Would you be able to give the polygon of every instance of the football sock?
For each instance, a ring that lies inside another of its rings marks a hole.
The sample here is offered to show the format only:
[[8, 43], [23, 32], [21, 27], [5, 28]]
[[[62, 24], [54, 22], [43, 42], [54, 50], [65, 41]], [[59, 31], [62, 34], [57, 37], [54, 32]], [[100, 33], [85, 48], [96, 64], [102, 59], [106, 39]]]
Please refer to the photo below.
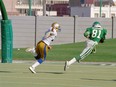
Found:
[[38, 66], [39, 65], [41, 64], [37, 61], [31, 66], [34, 68]]
[[68, 65], [70, 65], [76, 62], [77, 61], [75, 57], [74, 58], [69, 61], [68, 60]]
[[79, 57], [76, 57], [77, 62], [79, 63], [81, 58], [81, 56], [77, 56]]

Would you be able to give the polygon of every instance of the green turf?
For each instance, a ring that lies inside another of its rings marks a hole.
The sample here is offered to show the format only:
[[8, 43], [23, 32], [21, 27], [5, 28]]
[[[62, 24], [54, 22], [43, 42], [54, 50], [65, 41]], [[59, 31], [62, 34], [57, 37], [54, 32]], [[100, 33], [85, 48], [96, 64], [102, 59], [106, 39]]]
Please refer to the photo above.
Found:
[[37, 74], [32, 74], [28, 69], [28, 67], [34, 62], [21, 63], [3, 64], [1, 62], [0, 67], [0, 87], [115, 87], [116, 85], [116, 63], [115, 66], [108, 65], [102, 66], [104, 65], [94, 64], [87, 64], [79, 63], [81, 64], [76, 63], [69, 67], [68, 71], [64, 72], [63, 69], [64, 63], [62, 62], [49, 62], [47, 61], [41, 65], [40, 66], [36, 68]]
[[[85, 46], [85, 43], [83, 42], [79, 43], [67, 44], [61, 45], [57, 45], [52, 48], [54, 49], [50, 51], [47, 58], [49, 60], [69, 60], [73, 58], [74, 57], [76, 57], [81, 53]], [[116, 46], [115, 42], [116, 44], [116, 39], [109, 39], [104, 42], [106, 43], [100, 44], [97, 46], [97, 53], [89, 55], [88, 57], [83, 60], [83, 61], [87, 61], [102, 62], [116, 62]]]
[[[46, 59], [52, 61], [62, 61], [69, 60], [76, 56], [76, 57], [81, 53], [85, 46], [85, 43], [84, 42], [81, 42], [77, 43], [66, 44], [58, 45], [53, 45], [51, 50], [49, 51]], [[88, 57], [81, 61], [97, 62], [116, 62], [116, 39], [108, 39], [104, 42], [106, 43], [100, 44], [97, 46], [97, 53], [89, 55]], [[25, 48], [20, 48], [20, 50], [16, 49], [13, 50], [13, 60], [33, 60], [34, 58], [32, 54], [30, 53], [25, 52]]]

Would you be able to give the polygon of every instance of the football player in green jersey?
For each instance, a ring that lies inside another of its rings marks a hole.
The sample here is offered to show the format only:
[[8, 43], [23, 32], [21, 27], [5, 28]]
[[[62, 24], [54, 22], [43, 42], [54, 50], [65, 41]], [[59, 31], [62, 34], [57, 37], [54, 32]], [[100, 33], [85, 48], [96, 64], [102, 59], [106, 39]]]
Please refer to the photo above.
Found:
[[105, 39], [106, 33], [107, 35], [107, 30], [103, 28], [102, 27], [100, 23], [96, 21], [96, 22], [93, 23], [92, 27], [86, 29], [85, 33], [84, 31], [84, 35], [87, 39], [88, 38], [86, 42], [86, 47], [85, 48], [79, 56], [77, 57], [72, 58], [70, 61], [66, 61], [65, 63], [64, 70], [65, 72], [67, 68], [69, 68], [70, 65], [76, 62], [78, 62], [86, 57], [91, 53], [95, 51], [96, 44], [97, 46], [99, 42], [100, 43], [103, 43]]

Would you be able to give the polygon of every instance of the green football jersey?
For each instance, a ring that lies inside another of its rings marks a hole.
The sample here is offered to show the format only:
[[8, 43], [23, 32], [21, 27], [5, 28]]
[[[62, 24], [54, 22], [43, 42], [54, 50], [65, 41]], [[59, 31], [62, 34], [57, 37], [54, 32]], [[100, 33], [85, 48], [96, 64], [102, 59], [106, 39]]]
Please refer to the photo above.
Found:
[[89, 39], [95, 41], [97, 41], [99, 44], [99, 42], [101, 39], [102, 38], [106, 39], [105, 38], [106, 33], [107, 35], [107, 30], [103, 28], [99, 28], [89, 27], [91, 28], [87, 28], [85, 32], [85, 33], [88, 32], [89, 32]]

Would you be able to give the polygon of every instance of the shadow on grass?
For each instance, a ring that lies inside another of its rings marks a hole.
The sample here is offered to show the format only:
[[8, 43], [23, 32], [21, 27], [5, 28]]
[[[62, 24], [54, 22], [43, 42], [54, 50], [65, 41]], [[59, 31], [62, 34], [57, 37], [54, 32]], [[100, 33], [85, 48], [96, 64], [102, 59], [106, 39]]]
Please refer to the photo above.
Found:
[[109, 80], [107, 79], [98, 79], [86, 78], [82, 78], [80, 79], [87, 80], [93, 80], [104, 81], [116, 81], [116, 79]]
[[11, 73], [11, 71], [0, 71], [0, 73]]
[[65, 74], [62, 72], [57, 72], [53, 71], [47, 72], [49, 71], [46, 72], [40, 71], [36, 73], [45, 73], [56, 74]]

